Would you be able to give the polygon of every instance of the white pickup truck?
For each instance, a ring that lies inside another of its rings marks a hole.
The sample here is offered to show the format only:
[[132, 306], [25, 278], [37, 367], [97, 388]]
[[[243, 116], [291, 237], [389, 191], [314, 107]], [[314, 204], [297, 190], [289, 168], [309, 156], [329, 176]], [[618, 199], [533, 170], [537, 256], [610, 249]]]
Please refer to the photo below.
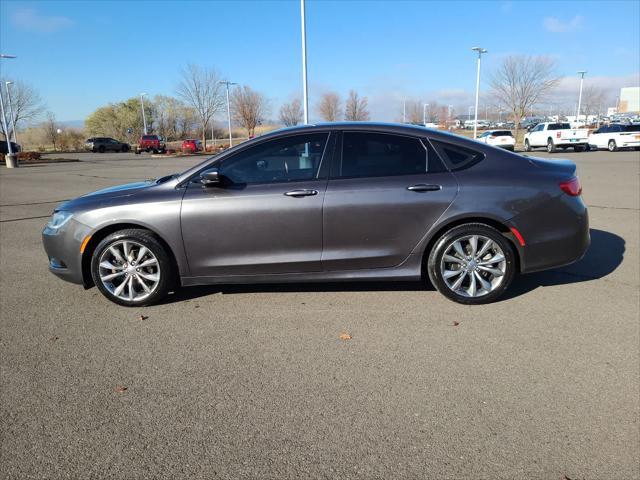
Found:
[[589, 135], [587, 129], [579, 129], [571, 128], [570, 123], [540, 123], [525, 135], [524, 140], [525, 151], [530, 151], [534, 148], [541, 147], [545, 147], [549, 153], [553, 153], [559, 148], [565, 149], [571, 147], [577, 152], [585, 150], [588, 144]]

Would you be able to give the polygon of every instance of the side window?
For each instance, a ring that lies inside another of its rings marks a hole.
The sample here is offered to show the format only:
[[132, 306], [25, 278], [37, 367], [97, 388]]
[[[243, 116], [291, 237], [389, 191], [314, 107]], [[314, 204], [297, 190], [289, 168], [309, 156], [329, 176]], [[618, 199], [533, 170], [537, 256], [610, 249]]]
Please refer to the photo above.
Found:
[[536, 126], [533, 130], [533, 132], [535, 132], [542, 131], [542, 130], [544, 127], [544, 125], [540, 124]]
[[333, 178], [375, 177], [422, 174], [428, 171], [443, 171], [444, 169], [434, 153], [430, 158], [429, 151], [420, 139], [390, 134], [367, 132], [343, 132], [342, 155]]
[[480, 152], [456, 145], [438, 141], [432, 141], [433, 145], [442, 159], [444, 160], [451, 170], [460, 170], [468, 168], [474, 165], [484, 159], [484, 154]]
[[219, 169], [220, 175], [233, 184], [268, 183], [312, 180], [316, 177], [327, 143], [328, 133], [317, 133], [315, 134], [298, 135], [266, 142], [243, 151], [223, 161]]

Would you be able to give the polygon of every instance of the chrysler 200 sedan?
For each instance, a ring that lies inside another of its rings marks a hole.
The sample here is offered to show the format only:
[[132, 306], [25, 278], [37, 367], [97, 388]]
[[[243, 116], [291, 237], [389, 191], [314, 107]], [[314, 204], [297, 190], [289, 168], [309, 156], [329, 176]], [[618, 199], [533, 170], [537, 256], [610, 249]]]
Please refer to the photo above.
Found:
[[111, 301], [128, 307], [153, 304], [180, 286], [239, 283], [368, 280], [429, 280], [444, 296], [462, 304], [479, 304], [494, 301], [507, 289], [515, 275], [561, 266], [581, 259], [589, 245], [588, 217], [574, 163], [564, 160], [546, 160], [517, 154], [457, 136], [416, 126], [360, 123], [340, 123], [287, 128], [247, 141], [182, 173], [97, 191], [59, 205], [42, 233], [50, 270], [63, 279], [89, 287], [95, 285]]

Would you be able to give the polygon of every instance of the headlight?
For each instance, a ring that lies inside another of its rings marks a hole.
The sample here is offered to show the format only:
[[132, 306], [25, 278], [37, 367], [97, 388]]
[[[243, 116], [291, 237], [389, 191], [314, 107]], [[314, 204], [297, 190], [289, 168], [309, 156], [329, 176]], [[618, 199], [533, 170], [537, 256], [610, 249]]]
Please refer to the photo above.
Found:
[[47, 229], [48, 228], [56, 230], [63, 226], [67, 222], [73, 217], [72, 213], [67, 211], [55, 211], [47, 225]]

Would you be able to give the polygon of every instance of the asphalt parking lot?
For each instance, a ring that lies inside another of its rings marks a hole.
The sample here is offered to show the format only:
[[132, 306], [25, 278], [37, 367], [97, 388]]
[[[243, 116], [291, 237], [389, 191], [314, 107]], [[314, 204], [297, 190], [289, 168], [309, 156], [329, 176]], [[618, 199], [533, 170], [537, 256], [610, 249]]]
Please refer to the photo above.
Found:
[[[631, 479], [640, 477], [640, 297], [640, 152], [555, 153], [576, 162], [590, 213], [593, 244], [582, 262], [558, 270], [519, 277], [504, 300], [482, 307], [466, 307], [450, 302], [429, 287], [408, 283], [375, 283], [213, 287], [185, 289], [160, 306], [134, 310], [111, 304], [96, 291], [65, 283], [49, 273], [39, 234], [57, 202], [103, 187], [176, 172], [203, 160], [199, 157], [165, 158], [128, 154], [80, 154], [80, 162], [29, 166], [14, 170], [0, 169], [0, 385], [1, 469], [5, 478], [342, 478]], [[353, 336], [349, 341], [338, 338], [344, 331]]]

